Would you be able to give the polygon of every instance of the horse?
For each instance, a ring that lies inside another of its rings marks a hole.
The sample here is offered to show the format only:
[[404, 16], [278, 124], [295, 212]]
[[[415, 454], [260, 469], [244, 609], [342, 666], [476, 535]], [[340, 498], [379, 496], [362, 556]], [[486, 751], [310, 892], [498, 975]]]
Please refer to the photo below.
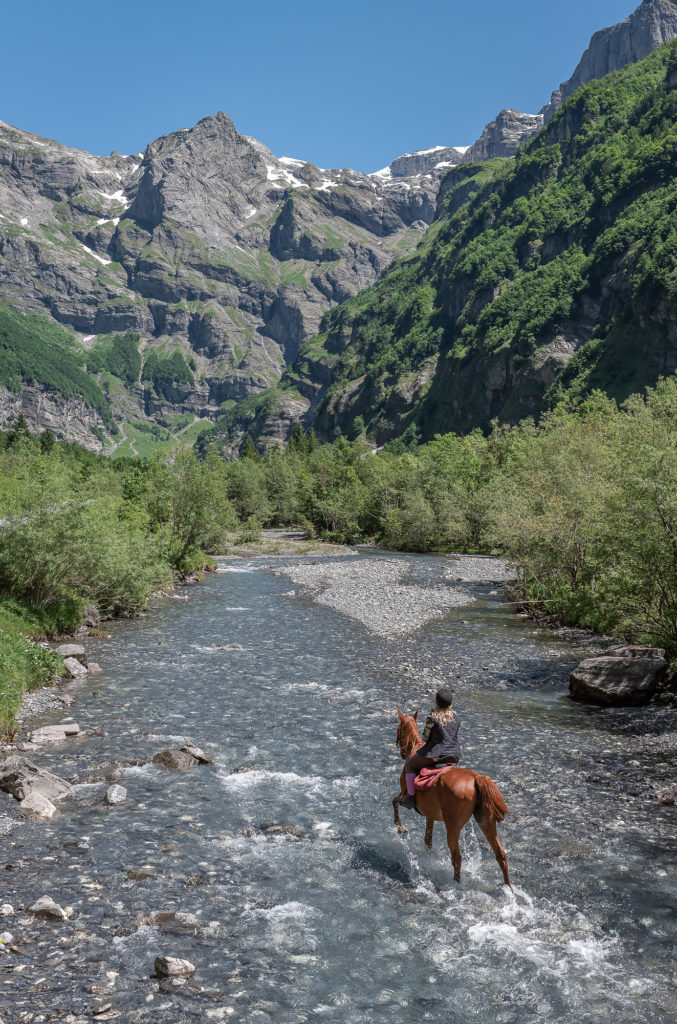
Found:
[[[416, 807], [426, 818], [425, 844], [429, 853], [432, 849], [434, 821], [444, 821], [455, 881], [459, 883], [462, 859], [459, 846], [460, 831], [473, 815], [491, 847], [503, 875], [505, 885], [511, 888], [506, 854], [499, 841], [496, 826], [509, 812], [497, 786], [489, 777], [468, 769], [452, 767], [437, 778], [429, 789], [416, 791]], [[399, 724], [396, 739], [403, 761], [423, 745], [417, 726], [418, 709], [414, 715], [405, 716], [398, 707]], [[402, 823], [399, 812], [399, 799], [407, 794], [405, 771], [400, 778], [401, 792], [393, 799], [394, 821], [400, 834], [408, 834]]]

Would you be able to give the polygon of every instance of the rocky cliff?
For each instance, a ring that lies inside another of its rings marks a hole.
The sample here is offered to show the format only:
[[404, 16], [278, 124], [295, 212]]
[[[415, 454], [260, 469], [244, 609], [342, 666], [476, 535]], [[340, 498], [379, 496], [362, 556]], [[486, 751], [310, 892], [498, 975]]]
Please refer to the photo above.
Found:
[[597, 387], [621, 401], [677, 368], [677, 273], [675, 153], [677, 149], [677, 43], [668, 43], [640, 63], [592, 84], [572, 95], [540, 133], [520, 149], [516, 158], [460, 165], [449, 172], [442, 185], [438, 216], [415, 255], [392, 266], [374, 287], [325, 314], [319, 335], [305, 344], [279, 386], [260, 401], [232, 410], [210, 436], [231, 451], [249, 430], [264, 443], [279, 436], [303, 407], [302, 422], [328, 441], [339, 431], [351, 438], [363, 434], [377, 446], [399, 436], [430, 438], [437, 432], [488, 429], [493, 418], [509, 422], [540, 414], [561, 400], [579, 400]]
[[[347, 170], [324, 170], [300, 159], [277, 158], [262, 144], [239, 133], [226, 113], [219, 113], [188, 129], [162, 137], [135, 156], [96, 157], [0, 123], [0, 299], [19, 311], [42, 312], [76, 333], [85, 353], [116, 332], [136, 332], [144, 365], [154, 351], [162, 359], [177, 351], [194, 365], [193, 385], [158, 395], [153, 384], [112, 391], [118, 421], [126, 422], [135, 406], [137, 418], [160, 419], [171, 430], [173, 417], [210, 421], [224, 404], [255, 394], [277, 380], [302, 343], [315, 332], [326, 309], [372, 284], [395, 257], [412, 251], [433, 218], [440, 180], [462, 152], [444, 147], [402, 157], [391, 167], [370, 175]], [[29, 417], [40, 407], [28, 402], [24, 411], [34, 427]], [[70, 421], [64, 418], [62, 430], [56, 433], [69, 433]]]

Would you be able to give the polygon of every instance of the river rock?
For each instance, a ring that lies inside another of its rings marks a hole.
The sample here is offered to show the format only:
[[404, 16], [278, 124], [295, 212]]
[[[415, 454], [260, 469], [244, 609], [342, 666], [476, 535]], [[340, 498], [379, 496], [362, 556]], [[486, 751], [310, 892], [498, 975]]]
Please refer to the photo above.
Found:
[[27, 909], [27, 913], [43, 918], [59, 920], [66, 920], [68, 916], [67, 912], [60, 906], [49, 896], [43, 896]]
[[189, 960], [170, 957], [156, 957], [154, 964], [155, 975], [160, 978], [188, 977], [195, 973], [195, 967]]
[[88, 662], [88, 673], [91, 675], [102, 674], [103, 670], [98, 663], [92, 662]]
[[176, 911], [169, 912], [155, 912], [150, 916], [151, 923], [161, 930], [175, 934], [194, 934], [199, 928], [199, 920], [194, 914], [186, 912]]
[[36, 791], [29, 794], [25, 799], [21, 801], [20, 806], [22, 811], [29, 812], [39, 818], [46, 820], [50, 820], [58, 815], [57, 809], [51, 801], [39, 792]]
[[83, 613], [83, 618], [86, 625], [91, 628], [97, 627], [100, 623], [100, 614], [97, 608], [90, 604], [85, 606]]
[[571, 673], [569, 687], [570, 695], [573, 699], [605, 706], [639, 706], [649, 702], [665, 679], [668, 666], [664, 658], [622, 657], [607, 655], [602, 657], [586, 659]]
[[5, 917], [14, 915], [14, 908], [11, 904], [5, 903], [0, 905], [0, 917]]
[[181, 751], [187, 753], [197, 760], [200, 763], [205, 764], [209, 764], [213, 763], [213, 759], [207, 755], [202, 749], [190, 744], [182, 746]]
[[634, 658], [665, 659], [665, 650], [661, 648], [646, 646], [633, 645], [609, 649], [605, 652], [607, 657], [622, 658]]
[[56, 649], [56, 653], [65, 659], [74, 658], [79, 661], [85, 668], [88, 664], [84, 646], [77, 644], [61, 644]]
[[152, 761], [155, 764], [170, 770], [179, 771], [184, 771], [196, 767], [199, 762], [196, 758], [183, 750], [176, 750], [168, 749], [158, 753], [153, 756]]
[[35, 744], [40, 744], [58, 742], [63, 742], [68, 738], [79, 734], [80, 730], [78, 723], [68, 722], [56, 725], [46, 726], [33, 731], [29, 737], [31, 742]]
[[18, 800], [23, 801], [33, 792], [38, 792], [51, 801], [60, 800], [67, 796], [70, 790], [70, 784], [63, 779], [43, 769], [38, 768], [33, 763], [18, 755], [12, 755], [0, 763], [0, 789], [10, 793]]
[[109, 805], [114, 806], [124, 803], [127, 797], [127, 791], [125, 787], [117, 784], [112, 784], [107, 790], [105, 798], [106, 801]]
[[68, 657], [64, 659], [64, 668], [66, 675], [70, 678], [81, 678], [87, 676], [88, 672], [87, 668], [77, 659], [73, 657]]
[[677, 805], [677, 784], [673, 784], [662, 788], [658, 793], [658, 803], [667, 806], [673, 806]]

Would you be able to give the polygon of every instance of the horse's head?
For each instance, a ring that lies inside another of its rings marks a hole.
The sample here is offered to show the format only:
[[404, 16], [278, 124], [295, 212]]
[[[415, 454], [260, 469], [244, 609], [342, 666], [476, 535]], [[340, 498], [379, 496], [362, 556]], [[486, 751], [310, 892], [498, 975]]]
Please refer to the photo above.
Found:
[[418, 708], [414, 714], [409, 716], [403, 714], [398, 707], [399, 723], [396, 740], [399, 747], [402, 759], [405, 760], [421, 745], [421, 741], [417, 726]]

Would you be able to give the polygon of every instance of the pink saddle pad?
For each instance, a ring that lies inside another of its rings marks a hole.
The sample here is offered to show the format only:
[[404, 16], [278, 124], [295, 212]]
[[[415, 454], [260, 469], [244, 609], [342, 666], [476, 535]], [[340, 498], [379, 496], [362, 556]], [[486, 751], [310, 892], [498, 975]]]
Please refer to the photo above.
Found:
[[446, 765], [440, 768], [422, 768], [415, 780], [415, 788], [418, 790], [426, 790], [430, 788], [441, 774], [457, 767], [454, 765]]

